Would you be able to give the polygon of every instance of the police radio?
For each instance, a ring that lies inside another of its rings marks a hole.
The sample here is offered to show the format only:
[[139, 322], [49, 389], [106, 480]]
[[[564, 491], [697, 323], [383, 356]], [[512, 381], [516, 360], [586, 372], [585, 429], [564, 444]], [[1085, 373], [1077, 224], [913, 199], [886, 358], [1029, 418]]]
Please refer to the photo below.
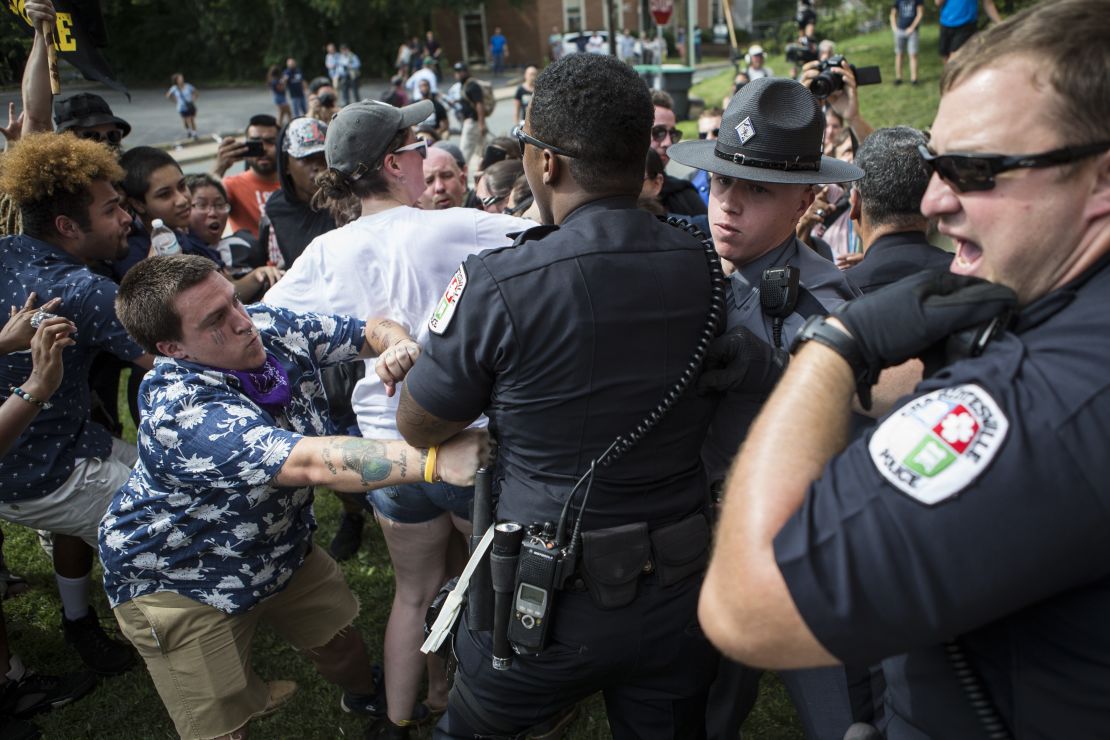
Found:
[[520, 549], [515, 592], [513, 596], [511, 618], [508, 624], [508, 637], [514, 651], [521, 655], [534, 655], [540, 653], [545, 645], [550, 624], [555, 590], [562, 587], [564, 579], [561, 574], [570, 572], [574, 567], [564, 567], [567, 562], [573, 563], [573, 557], [567, 559], [567, 549], [558, 544], [554, 524], [548, 523], [542, 527], [533, 524], [527, 530]]
[[782, 348], [782, 334], [784, 321], [795, 311], [799, 295], [800, 271], [796, 267], [788, 265], [780, 268], [769, 268], [761, 275], [760, 290], [761, 308], [765, 314], [773, 319], [773, 335], [774, 343], [777, 348]]

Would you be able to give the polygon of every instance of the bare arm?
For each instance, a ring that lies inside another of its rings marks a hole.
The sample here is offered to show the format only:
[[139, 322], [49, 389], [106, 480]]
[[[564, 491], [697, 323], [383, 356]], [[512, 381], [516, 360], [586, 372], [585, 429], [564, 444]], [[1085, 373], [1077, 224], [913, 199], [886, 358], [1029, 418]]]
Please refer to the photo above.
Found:
[[855, 393], [855, 382], [848, 364], [832, 350], [812, 342], [795, 357], [754, 424], [730, 474], [715, 547], [699, 602], [699, 617], [708, 638], [727, 655], [755, 667], [791, 668], [834, 664], [838, 661], [817, 640], [799, 614], [776, 562], [773, 540], [787, 520], [801, 507], [810, 484], [819, 477], [826, 463], [847, 444], [850, 403]]
[[[428, 449], [416, 449], [399, 440], [382, 440], [346, 437], [306, 437], [297, 442], [274, 481], [279, 486], [299, 487], [310, 485], [324, 485], [341, 492], [359, 492], [398, 484], [424, 482], [429, 453]], [[432, 478], [457, 485], [472, 485], [475, 471], [489, 460], [489, 436], [482, 430], [472, 430], [457, 436], [438, 449]]]
[[378, 356], [395, 345], [402, 342], [415, 342], [405, 328], [396, 322], [384, 317], [367, 318], [365, 332], [365, 342], [358, 358], [365, 359]]
[[[74, 327], [70, 321], [60, 316], [42, 322], [30, 340], [33, 362], [32, 374], [19, 386], [24, 392], [40, 402], [48, 402], [59, 386], [63, 376], [62, 353], [65, 347], [75, 344], [75, 340], [70, 336]], [[23, 399], [12, 393], [0, 407], [0, 457], [6, 455], [26, 428], [40, 412], [40, 408], [36, 403]]]
[[994, 0], [982, 0], [984, 10], [992, 22], [997, 23], [1001, 23], [1002, 19], [1000, 14], [995, 5]]
[[48, 58], [48, 44], [53, 43], [53, 39], [45, 37], [41, 30], [42, 24], [47, 21], [52, 29], [56, 21], [53, 5], [49, 0], [28, 1], [25, 9], [34, 26], [36, 32], [22, 82], [22, 96], [24, 113], [22, 135], [52, 131], [52, 97]]
[[468, 426], [473, 420], [460, 422], [441, 419], [426, 411], [413, 398], [405, 385], [402, 389], [396, 418], [398, 429], [404, 439], [411, 444], [418, 446], [429, 446], [437, 444], [451, 437]]
[[907, 30], [907, 34], [913, 33], [919, 26], [923, 18], [924, 10], [924, 5], [918, 5], [916, 11], [915, 18]]

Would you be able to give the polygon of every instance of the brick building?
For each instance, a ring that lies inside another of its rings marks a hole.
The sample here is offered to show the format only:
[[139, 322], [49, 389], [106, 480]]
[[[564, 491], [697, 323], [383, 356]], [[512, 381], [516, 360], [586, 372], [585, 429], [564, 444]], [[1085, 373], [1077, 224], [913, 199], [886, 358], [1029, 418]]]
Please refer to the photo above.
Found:
[[[445, 55], [452, 61], [464, 58], [471, 63], [488, 63], [488, 39], [499, 26], [508, 41], [510, 56], [506, 63], [513, 66], [532, 64], [541, 65], [549, 60], [549, 37], [555, 28], [561, 33], [586, 30], [610, 30], [609, 14], [610, 2], [621, 2], [614, 14], [619, 17], [617, 32], [623, 27], [638, 35], [641, 31], [654, 29], [649, 0], [528, 0], [517, 3], [518, 8], [506, 0], [487, 0], [464, 12], [438, 11], [432, 17], [433, 30], [443, 46]], [[723, 22], [722, 0], [689, 0], [697, 3], [697, 23], [703, 31], [704, 44], [711, 40], [708, 29]], [[675, 0], [670, 26], [686, 23], [686, 0]]]

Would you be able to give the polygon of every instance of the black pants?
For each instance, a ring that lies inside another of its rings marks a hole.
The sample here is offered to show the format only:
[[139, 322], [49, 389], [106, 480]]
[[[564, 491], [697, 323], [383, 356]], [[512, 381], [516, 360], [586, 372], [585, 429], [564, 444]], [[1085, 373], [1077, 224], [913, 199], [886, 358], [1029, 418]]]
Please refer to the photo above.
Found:
[[511, 737], [559, 715], [561, 711], [600, 690], [604, 693], [610, 727], [614, 738], [705, 738], [705, 708], [708, 685], [715, 670], [716, 654], [702, 634], [695, 615], [702, 576], [698, 574], [665, 589], [651, 576], [640, 579], [638, 596], [629, 606], [611, 610], [597, 609], [586, 592], [558, 592], [549, 647], [538, 657], [515, 657], [510, 671], [494, 671], [491, 666], [492, 643], [489, 632], [471, 633], [463, 622], [454, 647], [459, 663], [446, 714], [435, 729], [435, 738], [471, 738], [476, 735]]

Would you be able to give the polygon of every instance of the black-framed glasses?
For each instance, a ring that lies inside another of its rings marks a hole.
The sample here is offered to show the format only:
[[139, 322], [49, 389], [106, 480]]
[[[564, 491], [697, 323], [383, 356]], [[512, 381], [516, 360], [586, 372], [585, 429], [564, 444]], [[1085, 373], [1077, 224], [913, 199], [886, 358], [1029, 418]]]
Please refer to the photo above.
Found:
[[517, 140], [522, 158], [525, 153], [526, 145], [530, 144], [540, 149], [549, 150], [555, 154], [571, 158], [576, 158], [576, 155], [553, 145], [547, 144], [524, 132], [522, 126], [518, 125], [512, 129], [511, 136]]
[[114, 145], [118, 145], [123, 139], [123, 131], [117, 128], [104, 133], [94, 130], [85, 130], [76, 134], [81, 138]]
[[698, 136], [701, 140], [707, 139], [709, 134], [711, 133], [714, 139], [718, 138], [720, 129], [718, 128], [714, 128], [709, 132], [699, 131]]
[[657, 142], [662, 142], [669, 134], [671, 139], [672, 143], [677, 143], [683, 138], [683, 132], [676, 128], [668, 128], [664, 125], [657, 125], [652, 127], [651, 132], [652, 139]]
[[934, 153], [924, 144], [918, 146], [919, 154], [928, 167], [960, 192], [992, 190], [995, 185], [995, 175], [1018, 168], [1046, 168], [1075, 162], [1110, 149], [1110, 141], [1099, 143], [1063, 148], [1032, 155], [966, 154], [961, 153], [938, 155]]

